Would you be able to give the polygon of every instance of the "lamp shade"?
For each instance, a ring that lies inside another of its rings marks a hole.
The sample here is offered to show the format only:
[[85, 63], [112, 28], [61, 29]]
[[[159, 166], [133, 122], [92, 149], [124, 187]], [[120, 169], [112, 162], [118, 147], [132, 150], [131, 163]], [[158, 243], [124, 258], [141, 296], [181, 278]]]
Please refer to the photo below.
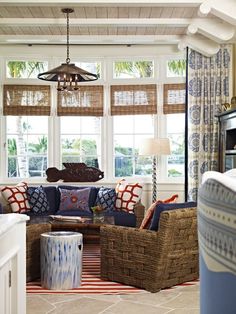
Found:
[[171, 153], [170, 150], [170, 142], [168, 138], [160, 138], [156, 139], [152, 138], [145, 138], [140, 144], [139, 151], [139, 155], [151, 156], [156, 155], [168, 155]]

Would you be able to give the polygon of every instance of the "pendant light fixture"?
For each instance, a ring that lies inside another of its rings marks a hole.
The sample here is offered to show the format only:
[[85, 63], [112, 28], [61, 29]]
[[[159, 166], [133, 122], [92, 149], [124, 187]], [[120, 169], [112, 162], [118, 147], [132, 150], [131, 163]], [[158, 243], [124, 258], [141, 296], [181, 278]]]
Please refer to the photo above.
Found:
[[38, 74], [38, 78], [45, 81], [49, 81], [58, 82], [57, 91], [74, 91], [78, 90], [78, 83], [83, 82], [87, 82], [97, 80], [98, 76], [95, 74], [90, 73], [78, 67], [74, 63], [70, 63], [69, 50], [70, 47], [69, 42], [69, 14], [74, 12], [74, 9], [70, 8], [63, 8], [61, 11], [66, 14], [67, 18], [67, 54], [66, 63], [63, 63], [59, 66], [53, 69], [43, 73]]

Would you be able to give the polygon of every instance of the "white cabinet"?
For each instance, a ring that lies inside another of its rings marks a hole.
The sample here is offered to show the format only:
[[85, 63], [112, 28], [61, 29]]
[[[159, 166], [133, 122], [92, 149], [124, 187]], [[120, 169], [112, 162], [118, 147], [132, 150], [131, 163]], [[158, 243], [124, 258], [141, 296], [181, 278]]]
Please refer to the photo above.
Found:
[[25, 215], [19, 214], [4, 214], [0, 216], [0, 314], [26, 314], [26, 220], [30, 219]]
[[0, 302], [0, 312], [1, 314], [4, 313], [8, 314], [11, 313], [11, 287], [10, 289], [11, 281], [11, 261], [9, 261], [5, 263], [0, 270], [0, 287], [2, 302]]

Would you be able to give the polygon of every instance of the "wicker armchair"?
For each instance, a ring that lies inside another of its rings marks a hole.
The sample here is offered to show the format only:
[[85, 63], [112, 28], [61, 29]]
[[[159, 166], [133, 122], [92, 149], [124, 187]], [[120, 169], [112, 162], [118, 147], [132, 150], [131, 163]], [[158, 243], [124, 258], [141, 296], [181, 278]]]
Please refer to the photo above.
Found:
[[160, 216], [159, 229], [158, 231], [143, 230], [135, 228], [112, 226], [105, 225], [101, 227], [100, 233], [101, 257], [101, 276], [105, 279], [115, 281], [145, 289], [151, 292], [156, 292], [163, 288], [165, 288], [188, 281], [197, 279], [199, 275], [198, 264], [197, 214], [195, 206], [194, 208], [179, 209], [162, 212]]
[[40, 235], [45, 232], [50, 232], [51, 230], [51, 224], [49, 223], [40, 223], [36, 224], [28, 224], [26, 228], [26, 282], [27, 282], [40, 278]]

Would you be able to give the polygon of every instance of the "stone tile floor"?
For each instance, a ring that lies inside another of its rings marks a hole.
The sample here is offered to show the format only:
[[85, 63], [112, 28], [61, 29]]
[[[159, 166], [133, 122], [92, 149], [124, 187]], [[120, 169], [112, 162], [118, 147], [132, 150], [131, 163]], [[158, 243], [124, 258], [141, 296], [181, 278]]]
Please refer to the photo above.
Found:
[[84, 295], [74, 294], [68, 295], [52, 294], [47, 295], [33, 294], [27, 294], [27, 314], [164, 314], [168, 313], [173, 314], [199, 314], [199, 282], [195, 285], [191, 286], [183, 286], [168, 290], [163, 290], [157, 293], [148, 293], [121, 295]]

